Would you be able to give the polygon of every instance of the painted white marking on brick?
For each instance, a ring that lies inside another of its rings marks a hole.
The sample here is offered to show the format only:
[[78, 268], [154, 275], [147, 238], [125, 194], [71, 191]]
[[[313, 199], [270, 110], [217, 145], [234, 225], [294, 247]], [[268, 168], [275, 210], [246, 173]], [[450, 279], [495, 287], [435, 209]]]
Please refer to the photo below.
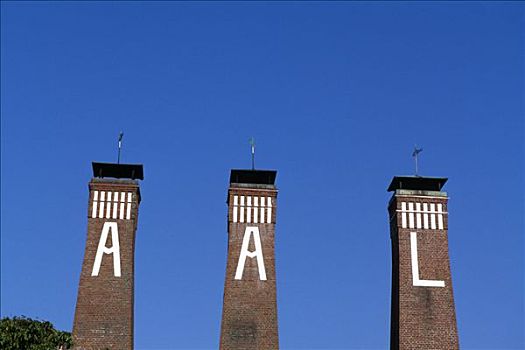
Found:
[[272, 223], [272, 204], [271, 197], [267, 197], [267, 214], [266, 223]]
[[102, 218], [104, 217], [104, 208], [105, 202], [101, 201], [99, 204], [99, 216], [97, 217]]
[[111, 210], [111, 204], [113, 203], [109, 202], [106, 202], [106, 219], [109, 219], [110, 218]]
[[430, 213], [431, 225], [431, 229], [434, 230], [436, 229], [436, 220], [435, 209], [435, 205], [434, 203], [430, 203], [430, 209], [431, 215]]
[[265, 198], [263, 197], [261, 197], [260, 215], [260, 221], [261, 223], [265, 223]]
[[424, 229], [428, 229], [429, 227], [428, 209], [428, 205], [427, 203], [423, 203], [423, 225]]
[[[96, 254], [93, 268], [91, 276], [98, 276], [100, 269], [104, 253], [107, 254], [113, 254], [114, 276], [117, 277], [121, 277], [120, 252], [119, 241], [118, 226], [116, 222], [105, 222], [102, 231], [101, 236]], [[112, 235], [112, 245], [110, 248], [106, 247], [107, 238], [110, 230]]]
[[243, 196], [233, 196], [233, 222], [250, 223], [272, 223], [272, 210], [273, 206], [271, 197]]
[[413, 286], [434, 287], [444, 287], [445, 285], [444, 281], [440, 280], [421, 280], [419, 276], [418, 254], [417, 247], [417, 232], [410, 232], [411, 254], [412, 274], [413, 282]]
[[[408, 202], [401, 202], [401, 209], [395, 211], [401, 213], [401, 227], [404, 228], [432, 229], [435, 230], [437, 229], [444, 230], [444, 215], [447, 214], [443, 209], [443, 205], [440, 203], [437, 204], [437, 211], [436, 208], [436, 203], [416, 203]], [[408, 203], [408, 209], [406, 204], [406, 203]], [[408, 216], [408, 223], [407, 220], [407, 214]]]
[[444, 229], [443, 220], [443, 216], [442, 211], [443, 213], [443, 207], [441, 203], [439, 203], [437, 204], [438, 218], [438, 229], [442, 230]]
[[240, 222], [243, 223], [244, 223], [244, 207], [242, 206], [238, 209], [240, 209]]
[[[245, 230], [241, 251], [236, 271], [235, 278], [237, 280], [241, 280], [243, 275], [244, 268], [247, 256], [248, 257], [252, 258], [256, 257], [258, 266], [260, 280], [266, 280], [266, 275], [263, 257], [262, 246], [260, 238], [259, 228], [256, 226], [247, 226]], [[253, 252], [249, 251], [249, 244], [252, 234], [253, 234], [255, 246], [255, 250]]]
[[127, 206], [126, 219], [128, 219], [128, 221], [131, 217], [132, 194], [133, 193], [128, 193], [127, 200], [128, 198]]
[[402, 202], [401, 205], [402, 214], [401, 212], [402, 220], [402, 228], [406, 228], [407, 227], [407, 223], [406, 206], [406, 202]]
[[98, 206], [98, 201], [97, 203], [98, 197], [98, 191], [94, 191], [94, 194], [92, 208], [92, 218], [96, 218]]
[[414, 228], [414, 203], [410, 202], [408, 203], [409, 219], [409, 228]]
[[416, 228], [420, 229], [422, 227], [421, 214], [421, 203], [416, 203]]
[[247, 200], [246, 217], [246, 221], [247, 223], [251, 223], [251, 214], [252, 210], [251, 205], [251, 196], [247, 196]]
[[233, 211], [232, 213], [233, 217], [233, 221], [235, 224], [238, 220], [238, 201], [239, 203], [238, 197], [239, 196], [235, 195], [233, 197]]
[[111, 208], [112, 192], [107, 192], [107, 201], [106, 206], [107, 204], [106, 211], [106, 219], [108, 219], [110, 218]]
[[125, 203], [120, 203], [119, 219], [123, 220], [124, 219], [125, 209]]
[[120, 202], [119, 219], [123, 220], [124, 219], [125, 211], [125, 193], [123, 192], [121, 192], [120, 198]]
[[113, 204], [113, 213], [112, 217], [113, 219], [117, 219], [118, 205], [118, 197], [119, 193], [117, 192], [114, 193]]
[[105, 191], [101, 191], [100, 196], [99, 209], [99, 213], [98, 217], [101, 218], [105, 217], [104, 216], [104, 207], [105, 195]]
[[238, 219], [238, 208], [239, 207], [235, 206], [233, 208], [233, 222], [236, 223]]

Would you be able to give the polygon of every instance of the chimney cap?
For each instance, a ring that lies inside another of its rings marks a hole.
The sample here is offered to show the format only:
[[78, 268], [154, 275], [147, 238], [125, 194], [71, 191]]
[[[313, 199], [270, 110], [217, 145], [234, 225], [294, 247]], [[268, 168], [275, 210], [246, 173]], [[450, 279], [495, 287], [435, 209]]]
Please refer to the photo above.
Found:
[[230, 177], [230, 184], [234, 183], [251, 184], [274, 185], [277, 171], [273, 170], [252, 170], [236, 169], [232, 169]]
[[141, 164], [126, 164], [106, 163], [92, 162], [93, 176], [99, 178], [103, 178], [107, 177], [120, 179], [122, 178], [135, 180], [136, 179], [144, 180], [143, 165]]
[[394, 176], [387, 190], [389, 192], [399, 189], [431, 191], [441, 191], [443, 186], [447, 182], [448, 178], [440, 177], [433, 177], [411, 176]]

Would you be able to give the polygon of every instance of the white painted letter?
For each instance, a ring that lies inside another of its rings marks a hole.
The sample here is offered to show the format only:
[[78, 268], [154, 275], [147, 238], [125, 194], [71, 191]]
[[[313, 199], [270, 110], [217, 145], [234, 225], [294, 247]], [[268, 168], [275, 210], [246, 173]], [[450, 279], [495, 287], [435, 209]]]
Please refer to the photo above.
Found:
[[[246, 227], [242, 245], [241, 252], [235, 276], [235, 279], [238, 280], [242, 279], [242, 277], [246, 259], [248, 257], [252, 258], [257, 257], [257, 260], [260, 280], [266, 280], [266, 276], [261, 242], [260, 237], [259, 229], [255, 226], [256, 227]], [[253, 232], [255, 247], [255, 251], [252, 252], [248, 251], [250, 239]]]
[[411, 258], [412, 268], [413, 284], [414, 286], [437, 287], [444, 287], [445, 285], [444, 281], [440, 280], [421, 280], [419, 277], [418, 254], [417, 249], [417, 232], [410, 232], [411, 252]]
[[[101, 237], [99, 243], [91, 276], [98, 276], [102, 260], [103, 254], [113, 254], [114, 272], [114, 277], [121, 277], [120, 253], [119, 242], [118, 230], [118, 226], [116, 222], [105, 222], [102, 230]], [[108, 236], [110, 229], [112, 234], [112, 247], [108, 248], [106, 244]]]

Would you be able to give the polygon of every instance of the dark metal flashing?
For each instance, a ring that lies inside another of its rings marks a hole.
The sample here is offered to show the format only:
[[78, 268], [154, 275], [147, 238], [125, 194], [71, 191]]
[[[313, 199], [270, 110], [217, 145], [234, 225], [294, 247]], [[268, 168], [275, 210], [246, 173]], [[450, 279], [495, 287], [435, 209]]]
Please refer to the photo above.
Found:
[[394, 176], [387, 190], [389, 192], [395, 191], [399, 189], [413, 190], [432, 191], [441, 191], [448, 178], [436, 177], [407, 176]]
[[274, 185], [276, 177], [277, 171], [273, 170], [252, 170], [232, 169], [230, 177], [230, 184], [234, 183], [241, 184], [251, 184], [270, 185]]
[[93, 176], [97, 178], [105, 178], [130, 179], [134, 180], [137, 179], [144, 180], [143, 165], [141, 164], [126, 164], [104, 163], [92, 162]]

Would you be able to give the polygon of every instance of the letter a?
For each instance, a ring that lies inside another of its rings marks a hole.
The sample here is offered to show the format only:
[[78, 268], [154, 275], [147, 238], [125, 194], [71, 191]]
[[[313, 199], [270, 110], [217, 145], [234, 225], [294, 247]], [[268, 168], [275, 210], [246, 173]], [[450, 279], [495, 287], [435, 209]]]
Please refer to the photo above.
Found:
[[[246, 227], [242, 245], [241, 252], [235, 276], [235, 279], [238, 280], [242, 279], [242, 277], [246, 259], [248, 257], [252, 258], [257, 257], [257, 260], [260, 280], [266, 280], [266, 276], [261, 243], [259, 230], [258, 227]], [[250, 239], [253, 232], [255, 247], [255, 251], [251, 252], [248, 250]]]
[[[91, 276], [98, 276], [102, 260], [103, 254], [113, 254], [114, 272], [114, 277], [121, 277], [120, 253], [119, 242], [118, 230], [118, 226], [116, 222], [105, 222], [102, 231], [96, 255], [92, 273]], [[108, 248], [106, 244], [108, 236], [110, 229], [112, 236], [112, 247]]]
[[412, 266], [413, 286], [440, 287], [444, 287], [445, 285], [444, 281], [440, 280], [421, 280], [419, 277], [418, 254], [417, 249], [417, 232], [410, 232], [411, 250], [411, 260]]

